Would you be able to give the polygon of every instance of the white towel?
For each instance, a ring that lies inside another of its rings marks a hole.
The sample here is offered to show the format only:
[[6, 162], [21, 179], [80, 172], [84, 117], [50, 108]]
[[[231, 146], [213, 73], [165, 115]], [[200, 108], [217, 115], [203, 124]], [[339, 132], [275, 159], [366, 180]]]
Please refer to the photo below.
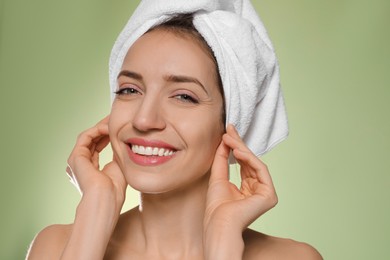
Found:
[[258, 156], [265, 153], [288, 136], [288, 126], [283, 97], [280, 86], [278, 62], [271, 42], [264, 27], [250, 1], [251, 0], [193, 0], [189, 1], [177, 0], [143, 0], [139, 5], [120, 34], [112, 50], [109, 68], [110, 86], [113, 93], [117, 88], [117, 77], [127, 52], [132, 44], [150, 28], [164, 21], [170, 16], [180, 13], [194, 13], [194, 24], [196, 28], [206, 41], [213, 51], [217, 61], [224, 90], [226, 106], [226, 124], [230, 123], [234, 125], [249, 148]]

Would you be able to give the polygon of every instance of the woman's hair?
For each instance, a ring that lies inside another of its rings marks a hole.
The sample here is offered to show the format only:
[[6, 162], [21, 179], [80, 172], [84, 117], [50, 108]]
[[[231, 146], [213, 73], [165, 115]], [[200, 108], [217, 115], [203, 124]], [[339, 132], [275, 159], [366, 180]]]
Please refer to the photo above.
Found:
[[218, 64], [214, 54], [212, 50], [205, 40], [202, 35], [198, 32], [193, 23], [193, 13], [184, 13], [180, 14], [177, 14], [169, 18], [160, 24], [154, 26], [147, 31], [148, 32], [159, 29], [165, 30], [174, 34], [181, 37], [189, 37], [197, 42], [199, 45], [212, 60], [215, 65], [215, 73], [217, 85], [222, 97], [223, 103], [222, 113], [221, 117], [223, 125], [225, 125], [226, 117], [224, 92], [221, 78], [219, 72]]

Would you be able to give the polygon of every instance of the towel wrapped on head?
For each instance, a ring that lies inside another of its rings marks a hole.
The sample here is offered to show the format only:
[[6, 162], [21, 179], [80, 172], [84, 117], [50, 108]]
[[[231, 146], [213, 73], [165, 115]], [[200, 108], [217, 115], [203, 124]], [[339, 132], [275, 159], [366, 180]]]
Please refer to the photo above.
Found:
[[111, 54], [109, 68], [109, 77], [112, 94], [117, 88], [117, 78], [126, 54], [133, 43], [152, 27], [162, 23], [170, 17], [182, 13], [194, 13], [194, 26], [203, 37], [212, 50], [216, 58], [225, 96], [226, 124], [233, 124], [242, 138], [253, 153], [259, 156], [265, 153], [287, 137], [288, 133], [287, 117], [280, 85], [278, 62], [271, 42], [264, 27], [250, 1], [251, 0], [194, 0], [190, 1], [174, 0], [142, 0], [115, 42]]

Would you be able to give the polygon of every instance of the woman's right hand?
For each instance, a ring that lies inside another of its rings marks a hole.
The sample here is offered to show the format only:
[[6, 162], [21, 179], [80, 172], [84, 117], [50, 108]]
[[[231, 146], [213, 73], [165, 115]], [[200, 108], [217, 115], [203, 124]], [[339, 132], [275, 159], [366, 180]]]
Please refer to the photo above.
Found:
[[72, 226], [72, 231], [62, 252], [60, 259], [103, 259], [106, 249], [119, 217], [125, 198], [125, 193], [127, 185], [124, 177], [114, 157], [112, 161], [105, 166], [101, 171], [99, 168], [99, 153], [109, 144], [108, 125], [108, 116], [93, 127], [81, 133], [77, 139], [75, 146], [69, 157], [67, 171], [72, 183], [78, 188], [82, 195], [82, 198], [77, 208], [75, 220]]
[[81, 200], [77, 207], [74, 223], [70, 225], [53, 225], [46, 228], [39, 233], [35, 238], [29, 251], [27, 259], [59, 259], [64, 260], [103, 259], [109, 242], [116, 226], [125, 197], [126, 183], [125, 179], [114, 157], [112, 161], [105, 166], [101, 171], [99, 168], [99, 153], [109, 144], [108, 125], [108, 116], [93, 127], [80, 134], [72, 151], [69, 157], [66, 171], [70, 178], [72, 183], [77, 187], [82, 194]]
[[91, 128], [81, 133], [78, 137], [75, 145], [68, 159], [68, 164], [66, 171], [72, 183], [73, 183], [83, 196], [91, 194], [92, 195], [98, 193], [109, 194], [114, 196], [118, 210], [120, 210], [125, 199], [125, 193], [127, 185], [124, 177], [114, 157], [101, 171], [99, 168], [99, 153], [109, 144], [108, 127], [109, 115]]

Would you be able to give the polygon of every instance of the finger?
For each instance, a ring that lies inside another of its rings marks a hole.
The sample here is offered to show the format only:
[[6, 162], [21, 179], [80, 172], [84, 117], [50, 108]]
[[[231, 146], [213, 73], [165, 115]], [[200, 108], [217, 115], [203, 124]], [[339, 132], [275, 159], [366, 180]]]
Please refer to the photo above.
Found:
[[227, 134], [223, 136], [223, 139], [226, 144], [232, 149], [239, 149], [243, 151], [247, 151], [250, 152], [250, 150], [245, 143], [238, 134], [238, 133], [232, 125], [229, 125], [227, 129]]
[[76, 144], [76, 146], [85, 146], [91, 149], [93, 148], [93, 144], [95, 144], [104, 136], [108, 135], [108, 124], [99, 124], [81, 133], [77, 139]]
[[[75, 146], [72, 151], [68, 159], [68, 164], [75, 169], [75, 159], [82, 157], [88, 161], [92, 162], [96, 160], [96, 155], [94, 159], [95, 150], [100, 151], [107, 145], [108, 139], [107, 141], [108, 131], [108, 126], [104, 125], [98, 125], [100, 126], [95, 126], [85, 131], [81, 134], [79, 136]], [[95, 168], [97, 163], [94, 163]]]
[[95, 147], [95, 151], [99, 153], [110, 143], [110, 139], [108, 135], [101, 137], [99, 141], [97, 142]]
[[[88, 170], [98, 169], [98, 153], [109, 143], [108, 130], [108, 117], [106, 117], [93, 127], [87, 130], [80, 134], [72, 151], [68, 159], [68, 164], [73, 170], [73, 176], [77, 172], [83, 172], [88, 175]], [[85, 170], [81, 170], [81, 168]]]
[[244, 161], [240, 159], [241, 157], [237, 154], [242, 153], [242, 151], [241, 151], [237, 149], [233, 150], [233, 155], [236, 161], [240, 166], [240, 173], [241, 181], [242, 181], [247, 178], [252, 178], [257, 180], [258, 179], [256, 171], [257, 170], [252, 167], [249, 167]]
[[110, 141], [109, 136], [105, 136], [101, 138], [100, 138], [99, 142], [94, 144], [93, 149], [95, 149], [91, 151], [92, 153], [91, 161], [96, 169], [100, 169], [99, 164], [99, 155], [102, 150], [108, 145]]
[[105, 116], [102, 120], [97, 123], [97, 124], [104, 123], [102, 124], [106, 124], [110, 121], [109, 120], [110, 115], [106, 115], [108, 116]]
[[76, 142], [76, 146], [78, 145], [83, 146], [87, 146], [90, 148], [94, 148], [92, 144], [99, 142], [100, 138], [103, 136], [108, 135], [108, 126], [109, 116], [106, 116], [94, 126], [81, 133], [78, 137]]
[[93, 139], [93, 142], [96, 143], [100, 142], [100, 139], [106, 137], [104, 136], [108, 135], [108, 128], [109, 116], [107, 116], [104, 118], [95, 125], [95, 126], [102, 135]]
[[92, 163], [95, 169], [99, 170], [100, 166], [99, 168], [99, 153], [95, 151], [92, 155], [91, 160]]
[[251, 153], [237, 149], [233, 153], [234, 155], [241, 167], [242, 172], [246, 172], [252, 177], [257, 179], [261, 182], [267, 185], [273, 185], [273, 182], [271, 177], [267, 166], [257, 157], [252, 153]]
[[94, 139], [90, 145], [89, 148], [91, 152], [92, 155], [94, 152], [98, 152], [99, 153], [109, 144], [110, 140], [108, 135], [103, 135], [105, 136], [99, 136], [99, 137]]
[[227, 134], [233, 138], [234, 139], [240, 142], [245, 145], [244, 141], [243, 141], [234, 125], [230, 124], [229, 124], [227, 128]]
[[222, 180], [227, 180], [229, 179], [228, 156], [229, 158], [230, 148], [223, 142], [225, 141], [221, 141], [221, 142], [216, 151], [216, 152], [212, 166], [211, 170], [210, 183]]
[[[249, 156], [253, 155], [254, 156], [247, 146], [241, 141], [243, 140], [233, 138], [231, 135], [227, 134], [223, 136], [223, 140], [227, 146], [232, 149], [233, 153], [233, 155], [236, 159], [239, 164], [242, 165], [237, 159], [238, 159], [236, 155], [234, 154], [238, 151], [244, 152], [245, 153]], [[255, 174], [249, 175], [247, 175], [251, 172], [241, 170], [240, 172], [241, 174], [241, 179], [249, 177], [251, 177], [255, 178]]]
[[76, 146], [79, 145], [84, 146], [88, 146], [99, 141], [102, 136], [108, 135], [108, 124], [109, 118], [107, 115], [105, 118], [100, 121], [94, 126], [80, 133], [76, 141]]
[[[241, 170], [241, 178], [249, 177], [256, 178], [260, 178], [265, 181], [269, 184], [271, 179], [268, 172], [267, 166], [257, 157], [253, 153], [247, 146], [241, 138], [236, 130], [233, 125], [229, 125], [227, 129], [228, 134], [223, 137], [224, 142], [233, 150], [233, 154], [237, 160], [243, 170]], [[263, 176], [262, 172], [268, 173]]]

